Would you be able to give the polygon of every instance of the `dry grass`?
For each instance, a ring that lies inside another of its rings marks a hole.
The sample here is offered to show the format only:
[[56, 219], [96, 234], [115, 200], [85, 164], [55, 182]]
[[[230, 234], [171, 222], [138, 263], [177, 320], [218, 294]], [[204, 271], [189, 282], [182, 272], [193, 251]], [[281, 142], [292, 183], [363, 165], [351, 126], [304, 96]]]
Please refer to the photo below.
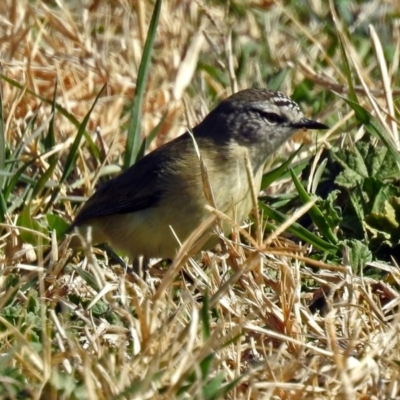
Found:
[[[311, 258], [312, 248], [278, 236], [263, 238], [260, 231], [251, 247], [226, 240], [226, 251], [208, 252], [188, 261], [184, 247], [168, 271], [156, 267], [146, 281], [134, 280], [125, 270], [107, 259], [107, 254], [89, 248], [84, 257], [73, 256], [65, 241], [60, 244], [54, 234], [20, 218], [28, 202], [28, 214], [39, 223], [50, 213], [71, 222], [80, 202], [92, 193], [99, 177], [118, 171], [130, 114], [128, 108], [135, 91], [137, 72], [153, 6], [148, 1], [96, 0], [89, 2], [3, 0], [0, 5], [1, 46], [2, 80], [3, 114], [7, 163], [15, 156], [22, 163], [33, 161], [23, 174], [36, 181], [48, 170], [51, 154], [58, 159], [42, 191], [28, 197], [26, 180], [16, 186], [0, 229], [1, 294], [0, 299], [0, 393], [1, 398], [68, 399], [157, 399], [187, 398], [206, 399], [393, 398], [400, 397], [398, 289], [400, 274], [397, 264], [374, 263], [375, 269], [387, 271], [385, 282], [353, 274], [345, 251], [341, 262], [335, 264]], [[214, 104], [238, 88], [273, 85], [288, 93], [298, 92], [304, 112], [331, 123], [329, 134], [311, 139], [310, 151], [340, 141], [349, 146], [363, 131], [357, 131], [353, 113], [331, 89], [344, 95], [351, 90], [337, 38], [343, 36], [344, 50], [353, 71], [353, 85], [361, 103], [383, 123], [396, 147], [398, 116], [390, 87], [398, 97], [399, 21], [390, 18], [390, 2], [376, 1], [348, 6], [349, 15], [336, 15], [325, 1], [313, 0], [306, 6], [274, 1], [231, 2], [231, 7], [211, 2], [164, 0], [143, 108], [142, 130], [145, 136], [165, 117], [152, 149], [171, 139], [201, 119]], [[54, 119], [56, 142], [51, 153], [42, 158], [42, 140], [50, 125], [52, 99], [81, 122], [106, 83], [86, 127], [102, 156], [96, 160], [86, 140], [81, 145], [73, 174], [62, 184], [58, 198], [50, 203], [53, 190], [62, 177], [70, 148], [78, 126], [56, 111]], [[391, 62], [385, 63], [379, 43], [391, 43], [394, 54]], [[376, 54], [364, 51], [373, 41]], [[366, 31], [369, 23], [374, 24], [377, 34]], [[273, 185], [275, 193], [283, 185]]]

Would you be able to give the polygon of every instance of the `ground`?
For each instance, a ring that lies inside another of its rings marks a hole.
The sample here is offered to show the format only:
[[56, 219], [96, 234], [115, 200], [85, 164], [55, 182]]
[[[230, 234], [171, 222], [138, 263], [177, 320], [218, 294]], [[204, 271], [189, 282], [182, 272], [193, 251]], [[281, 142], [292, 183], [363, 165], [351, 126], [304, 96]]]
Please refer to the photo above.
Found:
[[[1, 71], [0, 168], [0, 265], [2, 273], [0, 283], [0, 398], [65, 399], [261, 399], [399, 398], [399, 278], [398, 259], [400, 215], [398, 110], [399, 80], [398, 68], [400, 41], [395, 2], [383, 1], [220, 1], [142, 0], [44, 1], [3, 0], [0, 5]], [[187, 259], [188, 242], [173, 261], [156, 264], [144, 280], [138, 279], [102, 249], [89, 247], [83, 252], [73, 252], [62, 233], [95, 188], [144, 155], [198, 123], [223, 97], [246, 87], [267, 87], [289, 94], [309, 117], [330, 125], [329, 131], [300, 133], [267, 163], [259, 205], [247, 224], [215, 249]]]

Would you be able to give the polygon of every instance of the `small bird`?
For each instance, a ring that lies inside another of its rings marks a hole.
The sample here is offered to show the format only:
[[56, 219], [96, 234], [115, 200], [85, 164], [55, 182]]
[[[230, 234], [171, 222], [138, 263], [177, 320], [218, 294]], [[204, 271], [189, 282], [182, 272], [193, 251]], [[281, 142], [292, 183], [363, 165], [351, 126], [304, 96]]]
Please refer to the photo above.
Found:
[[[266, 89], [246, 89], [231, 95], [206, 116], [202, 122], [189, 131], [146, 155], [131, 167], [102, 186], [90, 197], [77, 215], [69, 230], [77, 229], [85, 238], [90, 230], [93, 244], [106, 243], [134, 259], [138, 257], [173, 259], [179, 248], [179, 242], [183, 243], [196, 228], [211, 215], [209, 209], [198, 151], [205, 165], [215, 207], [239, 223], [246, 219], [253, 207], [252, 190], [248, 174], [249, 162], [254, 179], [255, 189], [259, 191], [266, 160], [299, 129], [329, 129], [324, 124], [305, 118], [298, 105], [283, 93]], [[218, 242], [217, 236], [207, 242], [206, 247], [211, 248]], [[231, 226], [223, 226], [224, 233], [229, 235]]]

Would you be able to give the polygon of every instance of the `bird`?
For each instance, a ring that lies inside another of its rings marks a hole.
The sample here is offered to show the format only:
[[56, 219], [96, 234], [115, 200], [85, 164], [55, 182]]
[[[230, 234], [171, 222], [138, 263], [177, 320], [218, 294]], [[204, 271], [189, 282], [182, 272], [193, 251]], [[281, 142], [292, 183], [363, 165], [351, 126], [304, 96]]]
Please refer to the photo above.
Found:
[[[305, 117], [297, 103], [281, 92], [263, 88], [250, 88], [234, 93], [218, 104], [199, 124], [180, 136], [149, 153], [123, 172], [100, 187], [86, 202], [76, 216], [69, 229], [84, 237], [90, 235], [92, 244], [104, 243], [134, 259], [138, 257], [169, 259], [174, 259], [181, 244], [210, 216], [209, 201], [205, 188], [200, 159], [206, 167], [208, 181], [215, 208], [240, 224], [248, 217], [254, 205], [251, 185], [248, 172], [250, 166], [255, 189], [259, 191], [266, 161], [273, 154], [300, 129], [328, 129], [327, 125]], [[205, 249], [214, 247], [219, 241], [211, 226], [205, 233], [210, 236], [205, 245]], [[223, 224], [223, 230], [226, 235], [230, 234], [232, 224]]]

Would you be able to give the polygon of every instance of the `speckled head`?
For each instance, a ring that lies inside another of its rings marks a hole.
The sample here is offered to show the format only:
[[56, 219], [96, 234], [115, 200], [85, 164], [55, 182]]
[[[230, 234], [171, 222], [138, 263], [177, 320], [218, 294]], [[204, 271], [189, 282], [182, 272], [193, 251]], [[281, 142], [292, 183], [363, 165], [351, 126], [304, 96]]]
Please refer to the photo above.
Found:
[[235, 142], [250, 149], [256, 163], [262, 163], [271, 154], [286, 141], [299, 129], [327, 129], [328, 127], [321, 123], [305, 118], [297, 103], [283, 93], [265, 89], [247, 89], [236, 93], [221, 102], [205, 119], [200, 125], [200, 131], [207, 136], [213, 136], [216, 141]]

